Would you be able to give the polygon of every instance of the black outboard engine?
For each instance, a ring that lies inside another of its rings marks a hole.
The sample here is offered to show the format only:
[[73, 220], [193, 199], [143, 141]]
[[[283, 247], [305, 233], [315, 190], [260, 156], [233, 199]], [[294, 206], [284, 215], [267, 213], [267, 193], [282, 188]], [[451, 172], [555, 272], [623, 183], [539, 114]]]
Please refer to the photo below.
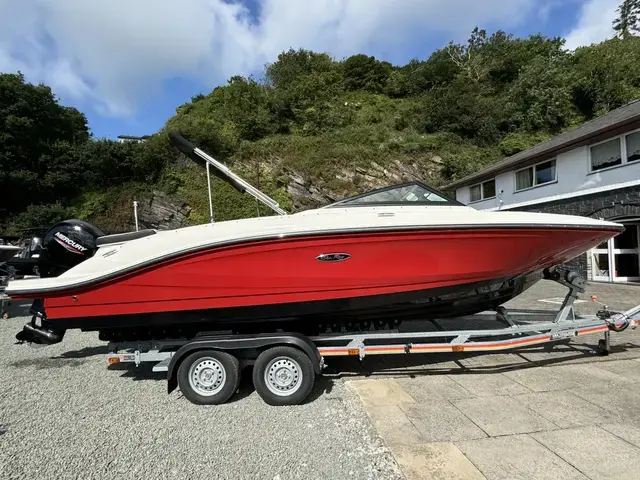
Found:
[[[39, 257], [39, 269], [41, 277], [52, 277], [60, 275], [75, 266], [93, 256], [97, 248], [96, 242], [98, 238], [106, 235], [100, 229], [86, 222], [74, 219], [58, 222], [46, 232], [43, 239]], [[16, 339], [21, 342], [27, 342], [39, 344], [52, 344], [60, 342], [66, 331], [54, 329], [53, 325], [45, 317], [42, 300], [34, 300], [31, 310], [33, 316], [31, 322], [24, 326], [22, 330], [16, 335]]]
[[49, 229], [43, 238], [39, 269], [41, 277], [55, 277], [93, 256], [97, 248], [96, 239], [106, 234], [95, 226], [80, 220], [72, 219], [60, 222]]

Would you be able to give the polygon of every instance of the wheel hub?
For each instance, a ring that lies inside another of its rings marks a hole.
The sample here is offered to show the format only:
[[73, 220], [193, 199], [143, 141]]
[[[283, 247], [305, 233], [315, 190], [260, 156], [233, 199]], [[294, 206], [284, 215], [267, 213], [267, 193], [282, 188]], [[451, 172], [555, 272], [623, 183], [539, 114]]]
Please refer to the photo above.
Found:
[[276, 382], [281, 386], [285, 387], [291, 384], [293, 377], [293, 373], [289, 370], [284, 368], [280, 368], [275, 375]]
[[292, 394], [300, 388], [302, 377], [301, 368], [297, 362], [291, 358], [287, 357], [280, 357], [271, 361], [265, 370], [265, 382], [269, 390], [273, 393], [279, 396], [287, 396]]
[[189, 382], [191, 387], [199, 394], [205, 396], [212, 396], [220, 392], [225, 385], [226, 377], [225, 369], [219, 361], [211, 357], [207, 357], [201, 359], [192, 365], [189, 372]]

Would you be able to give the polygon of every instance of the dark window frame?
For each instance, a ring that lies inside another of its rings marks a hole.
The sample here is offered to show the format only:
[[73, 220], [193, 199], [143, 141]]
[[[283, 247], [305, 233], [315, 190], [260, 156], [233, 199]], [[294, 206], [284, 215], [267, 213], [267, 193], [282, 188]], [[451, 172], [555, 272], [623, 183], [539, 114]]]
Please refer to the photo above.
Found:
[[[497, 179], [493, 178], [488, 180], [474, 184], [469, 187], [469, 203], [474, 203], [492, 199], [496, 198], [497, 192], [496, 184], [496, 180]], [[495, 183], [494, 184], [494, 195], [489, 197], [484, 197], [484, 185], [491, 182]], [[471, 189], [475, 187], [480, 187], [480, 199], [472, 200], [471, 197]]]
[[[546, 160], [542, 161], [524, 168], [519, 169], [514, 171], [514, 192], [516, 193], [528, 190], [534, 188], [558, 182], [557, 158], [551, 158]], [[537, 183], [537, 167], [544, 164], [554, 162], [554, 178], [548, 182]], [[532, 185], [530, 186], [518, 189], [517, 180], [517, 174], [520, 172], [531, 169], [533, 170], [532, 179]]]

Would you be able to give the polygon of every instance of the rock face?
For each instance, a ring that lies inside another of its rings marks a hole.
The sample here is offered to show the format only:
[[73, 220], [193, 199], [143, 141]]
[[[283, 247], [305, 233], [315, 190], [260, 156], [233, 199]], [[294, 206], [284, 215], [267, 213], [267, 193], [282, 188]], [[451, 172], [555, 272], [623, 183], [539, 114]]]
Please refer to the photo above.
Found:
[[308, 181], [299, 174], [295, 172], [286, 172], [289, 179], [287, 186], [287, 192], [292, 199], [294, 211], [300, 211], [310, 208], [314, 208], [331, 203], [336, 199], [335, 193], [322, 189]]
[[[298, 172], [285, 168], [271, 168], [275, 165], [263, 165], [267, 175], [281, 174], [277, 184], [285, 188], [292, 201], [294, 212], [320, 207], [347, 197], [375, 189], [415, 180], [420, 180], [428, 183], [439, 177], [441, 160], [438, 156], [430, 159], [422, 158], [411, 163], [392, 160], [383, 165], [373, 162], [366, 166], [346, 167], [337, 171], [336, 178], [329, 180], [318, 178], [306, 178]], [[140, 229], [149, 228], [163, 230], [170, 230], [191, 225], [189, 218], [192, 208], [183, 201], [160, 191], [153, 191], [149, 197], [138, 199], [138, 221]], [[133, 215], [128, 213], [125, 221], [129, 231], [134, 230]], [[241, 168], [238, 173], [243, 174]]]
[[[184, 227], [189, 225], [188, 217], [191, 210], [189, 206], [162, 192], [158, 191], [153, 191], [152, 195], [148, 198], [143, 199], [138, 202], [138, 221], [140, 230], [148, 228], [152, 229], [169, 230]], [[132, 231], [136, 225], [132, 225]]]
[[394, 160], [385, 166], [372, 162], [367, 166], [360, 166], [340, 171], [336, 177], [337, 182], [331, 185], [317, 179], [312, 180], [306, 179], [297, 172], [289, 171], [285, 172], [288, 178], [287, 191], [293, 201], [294, 211], [298, 211], [310, 208], [316, 208], [336, 201], [349, 196], [375, 189], [402, 183], [418, 180], [428, 183], [432, 180], [439, 177], [442, 162], [441, 158], [436, 156], [427, 160], [423, 159], [419, 162], [409, 163]]

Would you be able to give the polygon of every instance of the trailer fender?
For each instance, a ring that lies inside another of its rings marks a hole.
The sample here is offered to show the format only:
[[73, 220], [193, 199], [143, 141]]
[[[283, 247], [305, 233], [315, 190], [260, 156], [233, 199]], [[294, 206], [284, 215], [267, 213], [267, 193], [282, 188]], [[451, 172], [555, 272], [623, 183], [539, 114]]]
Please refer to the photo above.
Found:
[[172, 357], [167, 370], [168, 394], [177, 388], [177, 381], [176, 372], [182, 360], [189, 354], [195, 351], [209, 349], [227, 351], [235, 351], [249, 349], [263, 350], [278, 345], [288, 345], [300, 349], [311, 359], [316, 374], [320, 374], [322, 369], [322, 357], [317, 347], [307, 336], [296, 333], [279, 333], [275, 334], [231, 335], [221, 336], [199, 337], [187, 343], [178, 349]]

